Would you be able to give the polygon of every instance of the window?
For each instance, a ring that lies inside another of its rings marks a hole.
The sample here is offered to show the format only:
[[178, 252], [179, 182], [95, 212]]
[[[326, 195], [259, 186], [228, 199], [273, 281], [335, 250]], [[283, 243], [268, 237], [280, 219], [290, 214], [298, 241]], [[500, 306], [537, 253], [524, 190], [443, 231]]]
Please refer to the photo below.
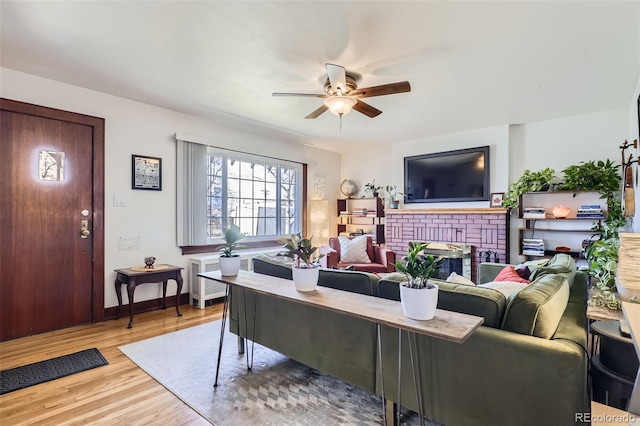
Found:
[[247, 237], [246, 242], [253, 240], [266, 240], [301, 231], [302, 227], [302, 208], [303, 164], [235, 152], [181, 141], [183, 145], [178, 160], [179, 169], [178, 176], [184, 193], [179, 195], [178, 209], [182, 203], [182, 211], [178, 213], [178, 244], [183, 246], [217, 244], [221, 242], [223, 228], [236, 224]]

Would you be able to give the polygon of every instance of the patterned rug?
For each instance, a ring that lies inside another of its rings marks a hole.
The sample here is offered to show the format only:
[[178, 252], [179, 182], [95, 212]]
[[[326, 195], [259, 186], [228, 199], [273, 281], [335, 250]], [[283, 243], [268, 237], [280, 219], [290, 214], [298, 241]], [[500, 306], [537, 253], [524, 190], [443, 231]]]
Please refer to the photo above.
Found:
[[[220, 320], [120, 347], [122, 352], [160, 383], [213, 424], [220, 426], [233, 425], [378, 425], [383, 424], [381, 398], [299, 363], [260, 345], [255, 345], [253, 370], [247, 372], [245, 355], [237, 354], [237, 337], [227, 332], [223, 349], [218, 388], [213, 388], [220, 328]], [[414, 412], [407, 411], [402, 414], [401, 425], [419, 425], [419, 418]]]
[[108, 364], [106, 360], [96, 348], [92, 348], [78, 352], [6, 370], [0, 372], [0, 379], [1, 383], [0, 394], [1, 395], [21, 389], [71, 375]]

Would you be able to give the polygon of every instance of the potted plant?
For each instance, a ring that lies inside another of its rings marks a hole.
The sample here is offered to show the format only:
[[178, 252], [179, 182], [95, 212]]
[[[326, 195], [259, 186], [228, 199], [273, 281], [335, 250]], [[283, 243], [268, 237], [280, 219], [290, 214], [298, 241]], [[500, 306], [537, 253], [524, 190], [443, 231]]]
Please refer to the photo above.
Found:
[[317, 247], [313, 247], [312, 242], [312, 237], [308, 238], [303, 238], [302, 233], [292, 234], [289, 239], [280, 239], [279, 241], [286, 244], [282, 247], [286, 250], [277, 254], [283, 256], [293, 259], [292, 273], [294, 284], [297, 290], [303, 292], [312, 291], [316, 289], [319, 275], [319, 265], [318, 260], [324, 256], [324, 254], [316, 255]]
[[406, 317], [418, 320], [428, 320], [433, 318], [436, 309], [438, 298], [438, 286], [434, 283], [428, 281], [429, 278], [437, 276], [442, 258], [436, 258], [431, 255], [426, 255], [422, 252], [427, 248], [427, 244], [422, 243], [410, 242], [407, 255], [402, 257], [402, 261], [395, 262], [397, 271], [404, 273], [408, 280], [400, 283], [400, 294], [401, 304]]
[[227, 228], [222, 228], [223, 237], [225, 244], [218, 249], [222, 252], [219, 259], [220, 269], [222, 276], [237, 276], [240, 269], [241, 263], [241, 258], [234, 250], [245, 248], [246, 246], [237, 243], [245, 237], [237, 225], [233, 224]]
[[377, 198], [379, 194], [379, 192], [382, 188], [382, 186], [376, 185], [375, 180], [375, 178], [373, 181], [366, 184], [365, 187], [365, 192], [371, 192], [373, 197]]
[[518, 207], [518, 202], [520, 195], [529, 192], [533, 192], [546, 191], [551, 188], [551, 183], [554, 178], [555, 170], [550, 168], [545, 168], [545, 169], [535, 172], [526, 169], [521, 177], [515, 182], [511, 184], [504, 196], [503, 201], [503, 208], [510, 209]]
[[399, 201], [398, 197], [400, 196], [404, 196], [404, 193], [401, 192], [397, 190], [397, 186], [395, 185], [388, 185], [384, 188], [387, 194], [387, 198], [389, 203], [389, 207], [393, 209], [397, 209], [399, 205]]

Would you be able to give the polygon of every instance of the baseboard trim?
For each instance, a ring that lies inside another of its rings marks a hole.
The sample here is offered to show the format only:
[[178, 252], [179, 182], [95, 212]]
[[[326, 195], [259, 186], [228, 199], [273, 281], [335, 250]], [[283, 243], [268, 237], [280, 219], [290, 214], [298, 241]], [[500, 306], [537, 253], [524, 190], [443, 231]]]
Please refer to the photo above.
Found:
[[[137, 314], [162, 309], [162, 299], [158, 298], [134, 303], [134, 315]], [[115, 319], [117, 315], [118, 306], [104, 308], [104, 319], [107, 320]], [[167, 309], [175, 307], [176, 296], [167, 296], [166, 301]], [[180, 305], [189, 304], [189, 293], [182, 293], [179, 299]], [[127, 304], [122, 306], [120, 317], [125, 317], [129, 315], [129, 306]]]

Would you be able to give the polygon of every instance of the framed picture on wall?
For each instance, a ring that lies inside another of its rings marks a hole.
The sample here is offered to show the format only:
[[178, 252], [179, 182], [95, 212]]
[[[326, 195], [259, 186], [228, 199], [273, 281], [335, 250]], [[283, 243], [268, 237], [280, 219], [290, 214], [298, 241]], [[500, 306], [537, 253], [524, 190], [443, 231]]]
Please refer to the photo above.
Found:
[[503, 204], [504, 192], [500, 192], [498, 193], [491, 193], [490, 200], [490, 207], [502, 207]]
[[138, 155], [132, 155], [132, 189], [153, 190], [162, 190], [162, 160], [161, 158]]

